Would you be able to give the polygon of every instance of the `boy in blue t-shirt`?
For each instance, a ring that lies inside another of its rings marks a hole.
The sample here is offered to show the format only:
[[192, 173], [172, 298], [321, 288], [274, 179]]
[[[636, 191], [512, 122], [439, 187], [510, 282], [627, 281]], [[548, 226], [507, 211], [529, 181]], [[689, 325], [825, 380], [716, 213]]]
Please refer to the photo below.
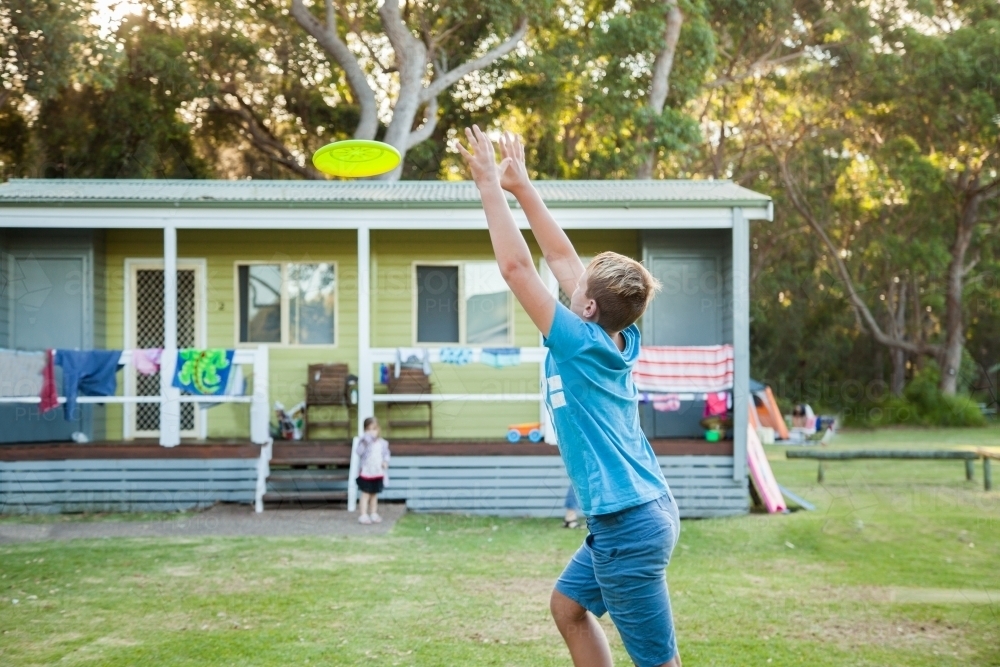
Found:
[[[499, 140], [503, 159], [497, 166], [493, 144], [476, 126], [465, 131], [472, 152], [456, 141], [480, 192], [495, 254], [506, 283], [544, 337], [547, 346], [545, 396], [559, 440], [559, 449], [588, 524], [589, 534], [556, 583], [549, 607], [577, 667], [613, 665], [608, 643], [597, 618], [608, 611], [633, 662], [639, 667], [680, 666], [664, 572], [680, 530], [677, 508], [652, 449], [639, 426], [637, 391], [630, 375], [639, 353], [640, 335], [636, 324], [660, 285], [637, 261], [611, 252], [601, 253], [585, 268], [564, 231], [559, 227], [527, 177], [523, 145], [508, 132]], [[510, 211], [503, 190], [511, 192], [521, 205], [548, 264], [563, 290], [572, 295], [570, 309], [557, 302], [540, 279], [527, 245]]]

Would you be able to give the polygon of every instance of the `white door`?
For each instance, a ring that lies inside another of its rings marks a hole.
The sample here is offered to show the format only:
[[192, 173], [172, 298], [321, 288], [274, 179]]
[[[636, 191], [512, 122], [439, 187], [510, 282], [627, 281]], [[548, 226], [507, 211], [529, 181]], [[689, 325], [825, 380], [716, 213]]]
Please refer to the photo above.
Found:
[[[126, 260], [127, 287], [126, 294], [126, 320], [125, 349], [163, 347], [163, 260]], [[205, 347], [205, 260], [177, 260], [177, 345], [179, 349], [191, 347], [201, 348]], [[126, 404], [124, 431], [126, 439], [139, 438], [155, 438], [159, 436], [160, 407], [158, 403]], [[144, 396], [160, 395], [160, 374], [146, 375], [137, 373], [134, 367], [125, 368], [125, 395]], [[195, 404], [181, 403], [181, 436], [189, 438], [204, 437], [205, 432], [203, 416]]]

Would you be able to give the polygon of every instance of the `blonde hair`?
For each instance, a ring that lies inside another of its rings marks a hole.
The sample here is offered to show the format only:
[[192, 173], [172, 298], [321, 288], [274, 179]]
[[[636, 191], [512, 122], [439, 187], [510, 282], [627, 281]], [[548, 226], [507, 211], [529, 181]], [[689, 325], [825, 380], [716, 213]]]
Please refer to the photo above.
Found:
[[607, 331], [618, 332], [628, 327], [642, 315], [661, 286], [660, 282], [640, 263], [626, 256], [609, 251], [597, 255], [590, 263], [587, 269], [587, 296], [595, 301], [599, 311], [598, 324]]

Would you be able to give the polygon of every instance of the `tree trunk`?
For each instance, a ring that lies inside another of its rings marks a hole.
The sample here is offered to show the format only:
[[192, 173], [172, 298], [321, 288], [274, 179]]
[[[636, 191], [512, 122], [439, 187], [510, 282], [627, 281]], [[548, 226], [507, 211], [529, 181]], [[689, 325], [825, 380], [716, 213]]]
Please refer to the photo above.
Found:
[[[891, 336], [898, 339], [905, 339], [906, 329], [906, 314], [908, 282], [898, 282], [898, 276], [889, 285], [887, 305], [889, 312], [889, 321], [888, 326]], [[905, 388], [907, 355], [905, 350], [897, 347], [890, 347], [890, 356], [892, 363], [892, 374], [890, 386], [892, 395], [901, 396]]]
[[945, 342], [939, 362], [941, 369], [939, 388], [943, 394], [954, 395], [957, 391], [958, 374], [961, 364], [965, 334], [963, 306], [964, 280], [968, 270], [965, 263], [967, 254], [972, 240], [974, 225], [978, 217], [981, 195], [977, 194], [968, 199], [958, 221], [955, 239], [951, 248], [951, 258], [947, 274], [945, 324]]
[[904, 350], [897, 348], [890, 348], [890, 356], [892, 364], [892, 372], [890, 386], [890, 390], [893, 396], [901, 396], [905, 388], [906, 378], [906, 366], [907, 356]]
[[[654, 113], [658, 115], [662, 113], [669, 90], [669, 80], [683, 22], [683, 16], [678, 6], [677, 0], [666, 0], [666, 24], [663, 49], [657, 54], [654, 65], [647, 106]], [[645, 152], [637, 171], [637, 178], [647, 180], [652, 178], [656, 163], [657, 151], [653, 141], [652, 128], [647, 128], [647, 135], [642, 141], [642, 147]]]
[[[432, 136], [437, 123], [438, 97], [467, 74], [484, 68], [512, 51], [528, 31], [528, 17], [522, 17], [509, 38], [477, 58], [466, 61], [450, 69], [446, 69], [447, 54], [435, 55], [437, 44], [433, 35], [424, 34], [424, 39], [417, 39], [404, 20], [398, 2], [384, 2], [378, 10], [382, 25], [393, 51], [400, 84], [399, 94], [393, 106], [393, 116], [383, 140], [398, 150], [403, 159], [395, 170], [381, 176], [382, 180], [396, 181], [400, 179], [406, 154], [410, 148]], [[301, 0], [292, 0], [291, 14], [306, 31], [315, 38], [326, 54], [343, 70], [359, 109], [360, 120], [353, 136], [358, 139], [374, 139], [379, 124], [375, 94], [357, 58], [339, 34], [337, 23], [337, 8], [335, 0], [325, 0], [326, 24], [322, 23]], [[433, 61], [434, 75], [429, 85], [424, 85], [425, 69]], [[423, 126], [415, 129], [413, 125], [421, 108], [425, 110]]]

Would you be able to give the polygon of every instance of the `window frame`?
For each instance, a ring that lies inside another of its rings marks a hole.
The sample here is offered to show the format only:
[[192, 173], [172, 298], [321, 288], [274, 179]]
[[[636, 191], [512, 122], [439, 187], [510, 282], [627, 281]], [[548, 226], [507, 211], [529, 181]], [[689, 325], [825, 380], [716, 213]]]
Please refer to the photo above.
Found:
[[[466, 259], [464, 260], [412, 260], [410, 273], [411, 279], [411, 337], [412, 347], [431, 348], [450, 346], [459, 346], [468, 347], [473, 345], [467, 342], [467, 315], [464, 268], [466, 264], [489, 263], [490, 259]], [[458, 267], [458, 296], [459, 342], [418, 342], [419, 293], [418, 274], [418, 268], [427, 266]], [[506, 342], [489, 344], [495, 346], [513, 346], [516, 339], [514, 297], [508, 286], [508, 338]]]
[[[339, 261], [331, 259], [319, 259], [311, 258], [305, 261], [273, 260], [237, 260], [233, 262], [234, 343], [236, 348], [254, 348], [260, 345], [272, 347], [294, 349], [331, 349], [339, 347], [340, 339], [339, 331], [340, 323], [340, 278]], [[288, 264], [328, 264], [333, 266], [335, 287], [334, 292], [334, 304], [333, 343], [290, 343], [291, 335], [291, 316], [290, 299], [288, 289]], [[281, 309], [280, 342], [244, 342], [240, 341], [241, 296], [240, 292], [239, 269], [245, 266], [267, 266], [276, 265], [280, 266], [281, 280], [281, 288], [280, 305]]]

